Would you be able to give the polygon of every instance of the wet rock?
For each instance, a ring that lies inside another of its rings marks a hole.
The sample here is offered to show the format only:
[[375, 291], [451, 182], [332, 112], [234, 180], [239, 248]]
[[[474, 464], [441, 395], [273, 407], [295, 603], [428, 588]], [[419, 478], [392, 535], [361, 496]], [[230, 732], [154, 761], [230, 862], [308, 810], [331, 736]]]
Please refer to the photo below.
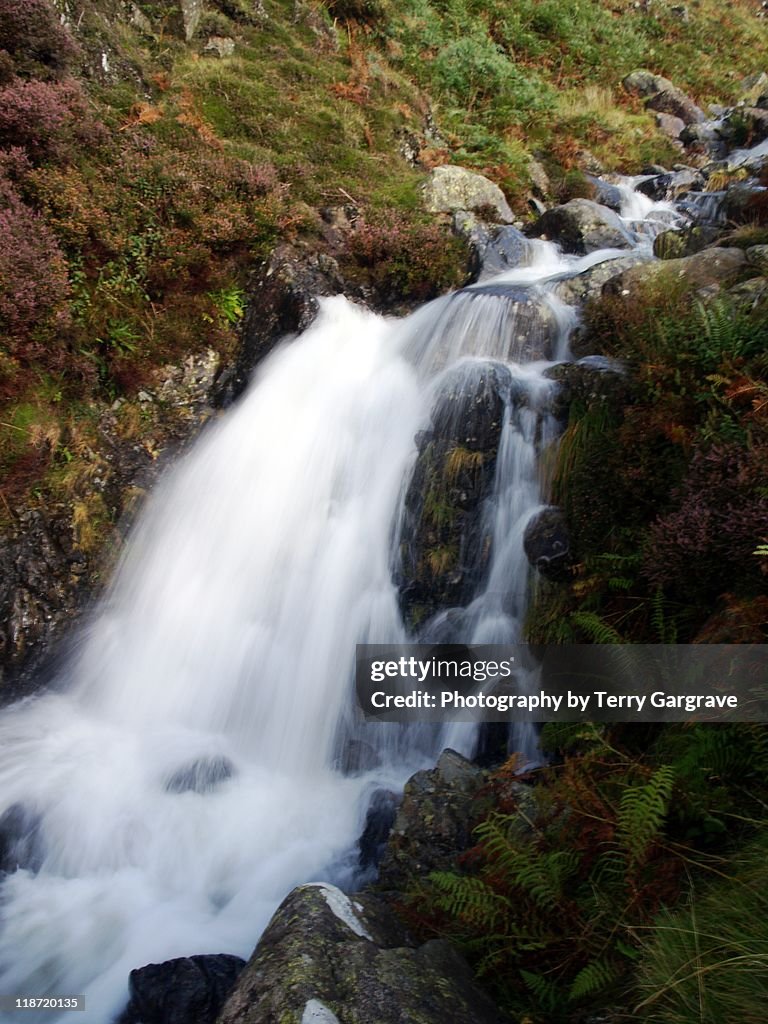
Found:
[[704, 188], [705, 180], [701, 173], [691, 168], [686, 168], [682, 170], [670, 172], [644, 180], [637, 185], [637, 190], [655, 201], [664, 200], [674, 200], [690, 191]]
[[219, 1024], [434, 1024], [502, 1024], [503, 1016], [477, 987], [464, 960], [446, 943], [437, 939], [417, 947], [384, 904], [365, 893], [349, 897], [331, 885], [313, 884], [294, 889], [278, 908], [219, 1017]]
[[3, 700], [15, 699], [26, 692], [46, 650], [76, 618], [86, 598], [90, 581], [86, 559], [76, 546], [70, 525], [64, 515], [47, 517], [42, 511], [30, 510], [20, 514], [4, 532], [0, 558], [0, 692]]
[[530, 243], [523, 233], [513, 226], [502, 226], [486, 224], [469, 211], [457, 211], [453, 218], [453, 232], [468, 241], [471, 254], [471, 281], [486, 279], [523, 264], [529, 255]]
[[602, 179], [593, 176], [586, 175], [595, 190], [594, 199], [597, 203], [610, 209], [617, 213], [621, 213], [622, 199], [622, 192], [618, 187]]
[[632, 240], [621, 220], [615, 212], [590, 200], [584, 199], [574, 199], [545, 213], [528, 231], [534, 237], [546, 237], [560, 244], [566, 252], [583, 255], [605, 248], [615, 248], [624, 249], [632, 247]]
[[231, 761], [223, 756], [199, 758], [173, 772], [167, 779], [164, 787], [167, 792], [179, 794], [189, 792], [204, 794], [212, 791], [235, 774], [235, 768]]
[[130, 1002], [118, 1020], [118, 1024], [214, 1024], [245, 965], [245, 961], [238, 957], [224, 954], [191, 956], [150, 965], [131, 971], [129, 982]]
[[571, 562], [570, 541], [566, 519], [561, 509], [552, 506], [541, 510], [533, 515], [526, 526], [523, 540], [524, 550], [530, 564], [548, 579], [564, 579]]
[[241, 343], [234, 363], [218, 380], [214, 397], [217, 405], [223, 406], [235, 399], [245, 390], [254, 368], [282, 337], [299, 333], [306, 329], [316, 317], [318, 310], [317, 297], [347, 292], [337, 261], [323, 253], [307, 253], [290, 244], [281, 244], [255, 274], [248, 288], [248, 299], [241, 331]]
[[358, 842], [359, 850], [359, 865], [362, 870], [378, 865], [384, 852], [385, 846], [396, 817], [399, 798], [392, 791], [380, 789], [373, 794], [366, 815], [364, 830]]
[[402, 611], [410, 625], [417, 628], [438, 611], [470, 601], [488, 565], [490, 540], [483, 514], [483, 503], [492, 493], [497, 453], [505, 412], [504, 391], [510, 387], [510, 373], [504, 366], [489, 363], [473, 365], [449, 375], [432, 411], [430, 429], [422, 436], [419, 453], [405, 498], [402, 532], [399, 595]]
[[588, 355], [573, 363], [561, 363], [547, 369], [544, 375], [560, 383], [559, 400], [566, 408], [574, 401], [589, 405], [598, 401], [608, 401], [618, 408], [628, 399], [629, 387], [625, 368], [621, 362], [598, 355]]
[[685, 124], [702, 123], [707, 119], [704, 113], [691, 98], [667, 79], [646, 70], [642, 69], [633, 72], [622, 81], [626, 90], [645, 99], [646, 106], [650, 109], [672, 115], [682, 120]]
[[445, 750], [434, 769], [417, 772], [406, 784], [401, 802], [380, 867], [379, 884], [385, 890], [400, 891], [412, 876], [450, 868], [454, 865], [457, 854], [472, 845], [472, 829], [486, 808], [483, 791], [488, 777], [483, 770], [454, 751]]
[[447, 165], [434, 168], [423, 187], [423, 197], [425, 206], [428, 212], [437, 213], [453, 213], [459, 210], [466, 210], [478, 213], [485, 219], [502, 223], [513, 223], [514, 216], [501, 189], [486, 177], [458, 166]]
[[660, 233], [654, 240], [654, 254], [663, 261], [685, 257], [701, 251], [713, 242], [721, 234], [717, 228], [697, 224], [682, 231], [670, 230]]
[[17, 802], [9, 807], [0, 817], [0, 877], [5, 873], [11, 873], [20, 869], [36, 873], [42, 865], [45, 854], [41, 829], [42, 823], [41, 816], [31, 809]]

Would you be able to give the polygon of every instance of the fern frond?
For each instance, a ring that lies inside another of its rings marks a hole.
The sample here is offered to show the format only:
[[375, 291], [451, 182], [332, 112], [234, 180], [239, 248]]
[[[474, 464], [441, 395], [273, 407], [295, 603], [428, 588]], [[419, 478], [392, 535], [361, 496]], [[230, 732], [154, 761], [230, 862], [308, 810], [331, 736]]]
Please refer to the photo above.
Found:
[[587, 611], [576, 611], [570, 616], [571, 622], [584, 632], [594, 644], [622, 644], [626, 641], [615, 629], [596, 613]]
[[616, 963], [608, 960], [597, 960], [588, 964], [576, 975], [568, 993], [570, 1001], [575, 1002], [595, 995], [607, 989], [614, 984], [622, 972]]
[[637, 865], [643, 861], [651, 845], [659, 835], [665, 819], [675, 779], [674, 771], [670, 766], [662, 765], [654, 773], [646, 784], [630, 786], [623, 793], [617, 818], [617, 838], [627, 853], [631, 865]]

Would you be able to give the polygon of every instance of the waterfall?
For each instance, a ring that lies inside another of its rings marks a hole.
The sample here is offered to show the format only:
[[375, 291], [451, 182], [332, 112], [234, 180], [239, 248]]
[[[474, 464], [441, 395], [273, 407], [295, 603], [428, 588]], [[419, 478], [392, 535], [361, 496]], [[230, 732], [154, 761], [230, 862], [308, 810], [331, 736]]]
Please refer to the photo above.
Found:
[[[398, 786], [449, 742], [471, 754], [474, 730], [365, 725], [354, 712], [352, 682], [355, 643], [408, 641], [398, 582], [408, 486], [418, 461], [417, 437], [434, 426], [442, 395], [493, 371], [502, 413], [491, 488], [477, 514], [487, 540], [488, 562], [467, 583], [466, 599], [459, 608], [443, 609], [421, 626], [420, 637], [503, 643], [521, 639], [530, 576], [521, 541], [528, 520], [543, 503], [538, 457], [558, 431], [548, 404], [555, 386], [543, 371], [567, 355], [567, 339], [577, 315], [554, 294], [557, 281], [627, 252], [605, 251], [580, 260], [541, 242], [531, 244], [528, 265], [434, 302], [403, 321], [383, 319], [338, 297], [321, 300], [318, 320], [300, 338], [280, 346], [261, 364], [246, 396], [206, 431], [156, 489], [102, 603], [54, 690], [5, 710], [0, 721], [0, 823], [16, 823], [11, 855], [20, 864], [1, 883], [0, 993], [86, 995], [84, 1021], [107, 1022], [126, 1000], [128, 971], [144, 964], [202, 952], [249, 954], [279, 900], [297, 882], [348, 878], [371, 789]], [[338, 763], [353, 740], [372, 752], [365, 770], [344, 774]], [[663, 208], [627, 192], [627, 224]], [[653, 226], [636, 235], [646, 249]]]

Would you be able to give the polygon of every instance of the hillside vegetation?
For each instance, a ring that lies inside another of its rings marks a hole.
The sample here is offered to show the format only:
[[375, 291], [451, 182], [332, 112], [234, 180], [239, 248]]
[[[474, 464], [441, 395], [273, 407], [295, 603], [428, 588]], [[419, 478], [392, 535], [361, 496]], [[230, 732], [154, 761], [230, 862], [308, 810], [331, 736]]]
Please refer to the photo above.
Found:
[[[462, 279], [434, 257], [444, 244], [420, 211], [418, 187], [426, 169], [447, 160], [472, 165], [501, 183], [523, 217], [533, 154], [545, 163], [556, 193], [577, 187], [585, 149], [612, 169], [637, 170], [644, 161], [675, 158], [651, 119], [618, 85], [623, 73], [644, 64], [688, 87], [701, 102], [732, 99], [742, 76], [760, 67], [764, 34], [753, 3], [675, 5], [531, 0], [520, 2], [341, 0], [211, 0], [186, 32], [179, 4], [170, 0], [58, 0], [58, 11], [46, 0], [0, 0], [0, 337], [0, 431], [2, 443], [2, 517], [18, 504], [77, 496], [93, 474], [100, 410], [119, 399], [118, 430], [144, 444], [161, 430], [162, 411], [134, 399], [159, 366], [208, 347], [231, 354], [248, 274], [280, 239], [311, 243], [320, 230], [319, 208], [351, 204], [369, 230], [349, 262], [392, 261], [396, 281], [426, 297]], [[80, 518], [109, 521], [111, 509], [92, 507]], [[408, 260], [427, 281], [414, 290]]]

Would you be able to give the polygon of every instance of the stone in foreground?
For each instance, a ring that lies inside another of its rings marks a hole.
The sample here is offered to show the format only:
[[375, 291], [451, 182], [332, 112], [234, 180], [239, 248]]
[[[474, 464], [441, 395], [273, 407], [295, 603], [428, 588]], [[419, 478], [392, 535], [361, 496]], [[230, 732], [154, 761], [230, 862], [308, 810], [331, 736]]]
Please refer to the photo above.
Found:
[[476, 988], [468, 965], [445, 941], [433, 940], [415, 948], [401, 925], [381, 902], [368, 895], [348, 896], [333, 886], [319, 882], [294, 889], [277, 910], [219, 1017], [218, 1024], [404, 1024], [504, 1024], [505, 1019], [488, 998]]

